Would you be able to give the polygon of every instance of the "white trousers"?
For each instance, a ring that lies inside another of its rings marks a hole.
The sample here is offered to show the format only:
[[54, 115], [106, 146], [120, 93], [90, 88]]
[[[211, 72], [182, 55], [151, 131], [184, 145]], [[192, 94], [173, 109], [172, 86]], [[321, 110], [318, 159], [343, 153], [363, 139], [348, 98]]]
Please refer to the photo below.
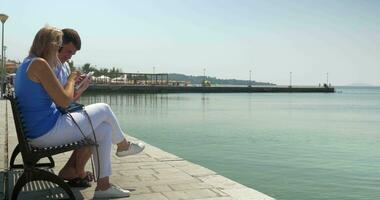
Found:
[[[98, 103], [85, 106], [85, 109], [91, 120], [94, 129], [97, 142], [99, 146], [98, 147], [99, 155], [96, 157], [96, 147], [93, 148], [93, 152], [96, 170], [97, 173], [99, 168], [98, 163], [98, 158], [100, 165], [100, 173], [98, 177], [101, 178], [106, 177], [111, 175], [111, 150], [112, 144], [120, 143], [125, 137], [123, 132], [120, 127], [116, 117], [108, 104], [102, 103]], [[52, 130], [45, 134], [37, 138], [29, 140], [33, 146], [40, 147], [47, 147], [69, 143], [83, 139], [83, 136], [71, 118], [68, 114], [65, 114], [60, 116]], [[83, 110], [71, 113], [71, 114], [82, 131], [84, 135], [94, 141], [94, 138], [90, 122]]]

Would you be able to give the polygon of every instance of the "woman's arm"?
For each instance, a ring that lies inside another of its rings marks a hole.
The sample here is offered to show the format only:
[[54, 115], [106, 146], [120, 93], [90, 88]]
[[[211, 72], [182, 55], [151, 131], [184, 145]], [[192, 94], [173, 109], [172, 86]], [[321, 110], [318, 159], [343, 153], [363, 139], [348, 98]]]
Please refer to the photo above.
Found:
[[77, 74], [75, 73], [70, 74], [66, 86], [62, 87], [49, 65], [44, 59], [40, 58], [36, 58], [31, 63], [27, 72], [29, 78], [33, 81], [41, 84], [46, 91], [55, 103], [57, 105], [61, 107], [66, 108], [73, 101], [74, 87], [75, 81]]

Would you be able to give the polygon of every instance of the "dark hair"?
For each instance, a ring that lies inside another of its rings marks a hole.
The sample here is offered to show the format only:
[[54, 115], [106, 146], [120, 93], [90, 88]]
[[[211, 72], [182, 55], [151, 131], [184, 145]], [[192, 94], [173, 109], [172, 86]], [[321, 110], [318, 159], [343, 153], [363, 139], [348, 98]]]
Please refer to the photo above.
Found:
[[73, 44], [77, 50], [80, 50], [81, 48], [81, 40], [79, 34], [75, 30], [68, 28], [64, 28], [66, 29], [62, 29], [63, 34], [63, 38], [62, 39], [63, 45], [71, 43], [73, 43]]

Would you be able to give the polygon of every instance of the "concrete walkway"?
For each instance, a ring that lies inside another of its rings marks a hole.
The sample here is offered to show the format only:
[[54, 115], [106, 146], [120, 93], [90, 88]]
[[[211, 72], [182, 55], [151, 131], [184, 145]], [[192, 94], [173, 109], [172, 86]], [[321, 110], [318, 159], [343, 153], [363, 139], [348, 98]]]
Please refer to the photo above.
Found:
[[[152, 200], [185, 200], [189, 199], [220, 200], [248, 199], [257, 200], [271, 200], [272, 198], [264, 194], [222, 176], [213, 171], [196, 164], [187, 161], [179, 157], [147, 144], [146, 149], [143, 153], [125, 158], [119, 158], [113, 155], [112, 162], [113, 174], [111, 177], [111, 182], [121, 187], [132, 191], [132, 195], [126, 199], [133, 200], [137, 199]], [[7, 170], [7, 148], [9, 149], [8, 153], [11, 154], [17, 142], [17, 140], [9, 101], [0, 100], [0, 151], [4, 152], [1, 156], [0, 161], [1, 177]], [[95, 186], [93, 182], [93, 187], [81, 190], [75, 189], [75, 194], [78, 199], [92, 199]], [[40, 199], [46, 197], [46, 192], [40, 191], [26, 192], [21, 193], [22, 199]], [[57, 173], [67, 160], [71, 153], [65, 153], [54, 157], [56, 164], [54, 171]], [[7, 174], [9, 179], [8, 183], [12, 189], [12, 181], [16, 172], [11, 171]], [[7, 139], [5, 134], [8, 130], [8, 144], [5, 143]], [[54, 188], [47, 192], [49, 194], [54, 193]], [[5, 195], [2, 184], [1, 195]], [[131, 141], [137, 138], [128, 137]], [[5, 113], [7, 107], [9, 113]], [[8, 127], [5, 120], [8, 119]], [[87, 169], [91, 169], [90, 163]]]

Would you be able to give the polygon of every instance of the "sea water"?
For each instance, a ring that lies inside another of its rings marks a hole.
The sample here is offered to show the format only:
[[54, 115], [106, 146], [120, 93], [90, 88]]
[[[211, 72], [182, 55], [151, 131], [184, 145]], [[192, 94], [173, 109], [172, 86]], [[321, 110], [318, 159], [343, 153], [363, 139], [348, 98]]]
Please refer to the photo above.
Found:
[[338, 87], [335, 93], [244, 93], [204, 94], [200, 93], [170, 94], [93, 94], [82, 97], [81, 103], [105, 102], [110, 104], [118, 118], [122, 127], [129, 134], [171, 153], [215, 171], [231, 179], [278, 199], [295, 200], [323, 200], [339, 199], [350, 200], [371, 200], [380, 199], [380, 87]]

